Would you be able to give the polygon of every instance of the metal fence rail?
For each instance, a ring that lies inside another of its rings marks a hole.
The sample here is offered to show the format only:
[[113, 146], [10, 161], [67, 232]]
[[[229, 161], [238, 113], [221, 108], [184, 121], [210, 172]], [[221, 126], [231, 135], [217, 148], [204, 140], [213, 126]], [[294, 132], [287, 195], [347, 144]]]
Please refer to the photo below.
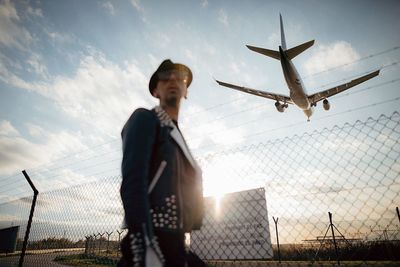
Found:
[[[219, 196], [214, 204], [221, 203], [219, 214], [230, 227], [225, 227], [222, 235], [221, 224], [207, 216], [204, 222], [211, 235], [223, 238], [222, 242], [204, 248], [198, 253], [199, 240], [194, 233], [190, 241], [192, 248], [212, 266], [302, 266], [329, 266], [356, 261], [363, 265], [394, 266], [400, 263], [400, 219], [397, 208], [400, 204], [400, 115], [396, 112], [389, 116], [383, 115], [376, 118], [303, 134], [206, 155], [198, 159], [203, 170], [205, 187], [218, 186], [228, 192], [242, 191], [261, 187], [266, 201], [263, 207], [253, 194], [240, 198]], [[56, 258], [64, 263], [73, 258], [79, 258], [83, 266], [96, 261], [104, 266], [113, 266], [119, 256], [118, 245], [125, 232], [121, 228], [123, 212], [119, 197], [120, 175], [115, 175], [98, 181], [48, 192], [39, 195], [31, 229], [26, 259], [28, 266], [44, 266], [42, 262]], [[32, 198], [22, 198], [14, 201], [0, 204], [0, 228], [20, 225], [20, 230], [17, 251], [21, 248]], [[257, 232], [246, 235], [246, 229], [252, 229], [248, 224], [239, 221], [258, 213], [263, 221]], [[263, 236], [262, 240], [272, 245], [270, 254], [256, 246], [258, 237], [253, 235]], [[218, 258], [215, 252], [236, 242], [236, 247], [218, 253], [225, 256]], [[12, 262], [16, 256], [0, 257], [0, 267], [6, 261]], [[57, 251], [51, 258], [47, 252]], [[28, 255], [33, 252], [46, 254], [40, 255]], [[228, 205], [231, 213], [228, 221]], [[208, 213], [217, 212], [209, 208]]]

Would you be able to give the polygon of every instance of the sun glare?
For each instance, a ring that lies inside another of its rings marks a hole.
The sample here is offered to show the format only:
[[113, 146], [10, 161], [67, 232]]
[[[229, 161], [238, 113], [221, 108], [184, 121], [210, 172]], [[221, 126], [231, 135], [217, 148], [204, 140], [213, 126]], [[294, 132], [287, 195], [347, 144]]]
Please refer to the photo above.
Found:
[[248, 167], [255, 163], [251, 157], [240, 152], [209, 160], [206, 165], [202, 168], [203, 172], [203, 193], [204, 197], [211, 197], [210, 201], [214, 202], [215, 214], [217, 218], [224, 214], [224, 198], [226, 194], [241, 191], [247, 190], [264, 186], [266, 174], [255, 172], [250, 173], [247, 171]]
[[225, 194], [218, 194], [214, 196], [215, 202], [215, 211], [218, 217], [219, 213], [220, 215], [220, 210], [222, 198], [223, 198]]

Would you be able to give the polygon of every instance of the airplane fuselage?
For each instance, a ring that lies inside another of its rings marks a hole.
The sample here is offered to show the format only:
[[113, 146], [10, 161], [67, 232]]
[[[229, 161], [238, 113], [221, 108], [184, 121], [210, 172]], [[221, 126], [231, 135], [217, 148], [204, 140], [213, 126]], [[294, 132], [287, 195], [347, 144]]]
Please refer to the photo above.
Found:
[[288, 86], [290, 93], [290, 97], [295, 105], [302, 109], [308, 118], [312, 115], [313, 111], [313, 107], [312, 107], [307, 95], [304, 85], [303, 86], [302, 80], [295, 67], [291, 60], [287, 56], [284, 50], [279, 45], [280, 60], [285, 80]]

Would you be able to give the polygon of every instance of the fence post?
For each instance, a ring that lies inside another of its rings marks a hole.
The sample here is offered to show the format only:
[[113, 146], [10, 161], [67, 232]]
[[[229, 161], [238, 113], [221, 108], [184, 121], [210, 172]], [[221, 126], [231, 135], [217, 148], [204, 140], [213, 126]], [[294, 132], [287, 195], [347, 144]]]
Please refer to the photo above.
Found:
[[88, 236], [85, 236], [86, 241], [85, 244], [85, 255], [88, 255], [89, 253], [90, 239], [92, 237]]
[[278, 255], [278, 259], [280, 264], [281, 262], [280, 247], [279, 241], [278, 230], [278, 225], [277, 227], [278, 219], [279, 219], [277, 216], [276, 220], [273, 216], [274, 224], [275, 222], [276, 236], [277, 241]]
[[399, 222], [400, 224], [400, 216], [399, 207], [396, 207], [396, 210]]
[[97, 234], [93, 234], [94, 238], [93, 247], [93, 254], [97, 253], [96, 252], [95, 249], [96, 251], [96, 244], [97, 238]]
[[123, 229], [122, 231], [116, 230], [118, 234], [118, 242], [117, 253], [117, 257], [119, 257], [120, 246], [121, 240], [121, 235], [124, 231]]
[[338, 250], [335, 237], [334, 232], [332, 220], [332, 213], [328, 212], [329, 216], [331, 230], [332, 232], [332, 236], [335, 248], [335, 251], [337, 259], [338, 265], [340, 265], [339, 257], [338, 252]]
[[102, 241], [101, 243], [102, 239], [102, 238], [105, 233], [100, 234], [102, 233], [98, 233], [100, 237], [99, 240], [99, 256], [101, 252], [101, 245]]
[[109, 243], [110, 239], [109, 241], [110, 237], [110, 236], [113, 232], [108, 233], [107, 231], [106, 233], [108, 237], [107, 240], [107, 246], [106, 253], [109, 253]]
[[32, 201], [30, 213], [26, 231], [25, 234], [23, 245], [19, 261], [19, 267], [22, 267], [27, 246], [27, 241], [28, 243], [29, 236], [32, 220], [37, 198], [37, 196], [39, 192], [34, 185], [25, 170], [22, 171], [22, 172], [28, 182], [34, 193], [33, 199]]

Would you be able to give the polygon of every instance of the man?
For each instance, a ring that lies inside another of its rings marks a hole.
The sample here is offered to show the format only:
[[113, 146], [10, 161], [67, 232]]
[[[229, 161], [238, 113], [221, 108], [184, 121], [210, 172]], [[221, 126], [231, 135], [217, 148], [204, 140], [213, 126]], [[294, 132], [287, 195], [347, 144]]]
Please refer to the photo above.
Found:
[[187, 257], [185, 247], [185, 233], [200, 228], [204, 212], [203, 208], [202, 181], [200, 170], [189, 150], [178, 126], [178, 121], [181, 99], [187, 97], [188, 88], [192, 81], [192, 72], [186, 65], [175, 63], [168, 59], [163, 61], [151, 77], [149, 84], [150, 93], [159, 100], [159, 105], [151, 110], [140, 108], [135, 111], [126, 123], [122, 131], [123, 148], [121, 196], [125, 213], [125, 222], [128, 229], [128, 233], [121, 242], [122, 257], [117, 266], [146, 266], [146, 252], [151, 251], [161, 259], [165, 266], [172, 267], [187, 266]]

